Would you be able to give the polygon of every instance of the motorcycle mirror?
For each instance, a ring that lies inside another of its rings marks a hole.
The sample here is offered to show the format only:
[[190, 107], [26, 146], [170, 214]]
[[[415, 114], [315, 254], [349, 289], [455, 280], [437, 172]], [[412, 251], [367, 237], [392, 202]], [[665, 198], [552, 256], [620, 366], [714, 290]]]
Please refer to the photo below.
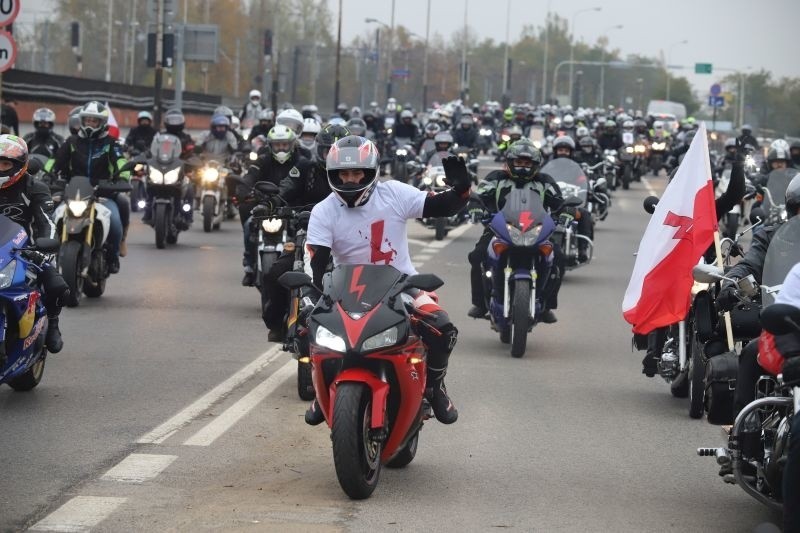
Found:
[[800, 308], [787, 304], [782, 304], [776, 303], [766, 307], [761, 311], [759, 319], [763, 328], [770, 333], [777, 335], [781, 335], [796, 332], [800, 332]]
[[694, 266], [692, 270], [693, 279], [700, 283], [714, 283], [725, 278], [722, 271], [718, 266], [703, 264], [699, 264]]
[[297, 289], [309, 286], [313, 286], [311, 278], [305, 272], [287, 272], [278, 277], [278, 282], [285, 287], [289, 289]]
[[417, 274], [408, 277], [405, 281], [406, 287], [414, 288], [428, 292], [432, 292], [441, 287], [445, 283], [439, 277], [433, 274]]
[[753, 208], [752, 207], [749, 217], [751, 224], [756, 224], [766, 219], [766, 214], [762, 207], [757, 207]]
[[55, 253], [59, 250], [60, 246], [60, 241], [56, 239], [48, 238], [38, 238], [35, 243], [35, 247], [37, 251], [45, 253]]
[[648, 196], [643, 203], [643, 207], [645, 211], [649, 214], [653, 214], [657, 205], [659, 201], [659, 198], [655, 196]]
[[254, 187], [256, 190], [264, 194], [277, 194], [279, 189], [278, 190], [278, 186], [271, 182], [266, 182], [262, 181], [256, 183]]

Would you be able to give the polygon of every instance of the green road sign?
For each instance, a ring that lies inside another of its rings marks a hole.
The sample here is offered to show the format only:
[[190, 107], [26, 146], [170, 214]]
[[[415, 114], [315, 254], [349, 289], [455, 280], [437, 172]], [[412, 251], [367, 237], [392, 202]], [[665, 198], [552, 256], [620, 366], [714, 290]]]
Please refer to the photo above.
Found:
[[711, 74], [712, 72], [712, 64], [710, 63], [696, 63], [695, 66], [695, 73], [698, 74]]

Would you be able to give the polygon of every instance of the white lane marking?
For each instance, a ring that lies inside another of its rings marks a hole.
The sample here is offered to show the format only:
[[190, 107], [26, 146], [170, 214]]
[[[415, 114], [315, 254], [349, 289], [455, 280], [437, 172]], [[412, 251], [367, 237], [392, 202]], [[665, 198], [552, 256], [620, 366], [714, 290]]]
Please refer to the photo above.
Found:
[[413, 257], [417, 260], [417, 262], [423, 263], [431, 259], [432, 255], [427, 253], [425, 254], [417, 254]]
[[426, 246], [428, 245], [428, 241], [422, 240], [421, 239], [407, 238], [407, 240], [409, 244], [413, 244], [419, 246]]
[[295, 360], [290, 360], [265, 380], [208, 424], [182, 444], [190, 446], [208, 446], [229, 429], [290, 377], [296, 374], [296, 364]]
[[280, 346], [276, 345], [265, 352], [252, 362], [244, 367], [168, 420], [135, 442], [144, 444], [160, 444], [207, 409], [221, 398], [229, 393], [280, 356]]
[[[474, 225], [471, 224], [462, 224], [462, 225], [449, 231], [447, 238], [440, 241], [435, 241], [428, 243], [426, 248], [441, 249], [445, 247], [450, 243], [462, 235], [467, 231]], [[425, 252], [424, 248], [421, 252]]]
[[423, 266], [425, 262], [415, 261], [411, 263], [414, 268], [419, 268]]
[[641, 178], [642, 182], [645, 186], [648, 192], [651, 196], [658, 196], [656, 192], [652, 186], [651, 185], [648, 179], [643, 176]]
[[120, 505], [125, 502], [126, 498], [78, 496], [70, 500], [55, 511], [34, 525], [30, 530], [37, 531], [82, 532], [87, 532], [104, 520]]
[[175, 455], [135, 454], [131, 454], [103, 475], [101, 479], [106, 480], [133, 483], [142, 483], [157, 476], [179, 457]]

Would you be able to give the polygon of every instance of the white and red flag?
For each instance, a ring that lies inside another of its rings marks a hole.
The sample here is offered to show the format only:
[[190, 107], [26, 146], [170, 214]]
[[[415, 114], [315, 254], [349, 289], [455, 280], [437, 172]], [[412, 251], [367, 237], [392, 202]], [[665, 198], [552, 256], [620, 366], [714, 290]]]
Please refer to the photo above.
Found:
[[668, 185], [651, 218], [640, 243], [632, 275], [624, 297], [622, 308], [625, 320], [633, 325], [633, 333], [645, 334], [657, 328], [675, 323], [685, 318], [691, 304], [692, 269], [713, 241], [717, 225], [714, 193], [705, 123], [701, 125], [673, 179]]
[[109, 114], [108, 119], [108, 135], [116, 140], [120, 138], [120, 132], [118, 123], [108, 102], [106, 102], [106, 106]]

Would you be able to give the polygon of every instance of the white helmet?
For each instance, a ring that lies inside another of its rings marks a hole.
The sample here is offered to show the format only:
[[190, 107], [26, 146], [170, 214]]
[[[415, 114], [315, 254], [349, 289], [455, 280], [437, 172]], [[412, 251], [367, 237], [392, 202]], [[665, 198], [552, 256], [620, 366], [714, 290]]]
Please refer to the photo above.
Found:
[[316, 150], [316, 135], [320, 133], [321, 127], [319, 123], [313, 118], [305, 118], [303, 128], [299, 141], [299, 143], [302, 147], [307, 149], [312, 152]]
[[285, 125], [294, 131], [298, 136], [303, 132], [304, 120], [300, 112], [294, 109], [287, 109], [280, 112], [276, 118], [276, 124]]
[[293, 130], [280, 124], [273, 127], [268, 133], [267, 138], [269, 144], [274, 158], [281, 164], [285, 163], [291, 157], [294, 146], [296, 140], [296, 136]]
[[254, 89], [249, 92], [249, 97], [250, 101], [252, 101], [256, 100], [260, 102], [262, 96], [260, 91], [255, 89]]
[[240, 119], [236, 116], [235, 115], [230, 118], [231, 125], [231, 129], [237, 132], [240, 127]]
[[656, 130], [661, 130], [664, 128], [664, 124], [663, 121], [657, 120], [653, 122], [653, 129]]
[[782, 139], [775, 139], [770, 145], [770, 149], [774, 149], [783, 150], [787, 155], [790, 151], [790, 145], [786, 140]]

